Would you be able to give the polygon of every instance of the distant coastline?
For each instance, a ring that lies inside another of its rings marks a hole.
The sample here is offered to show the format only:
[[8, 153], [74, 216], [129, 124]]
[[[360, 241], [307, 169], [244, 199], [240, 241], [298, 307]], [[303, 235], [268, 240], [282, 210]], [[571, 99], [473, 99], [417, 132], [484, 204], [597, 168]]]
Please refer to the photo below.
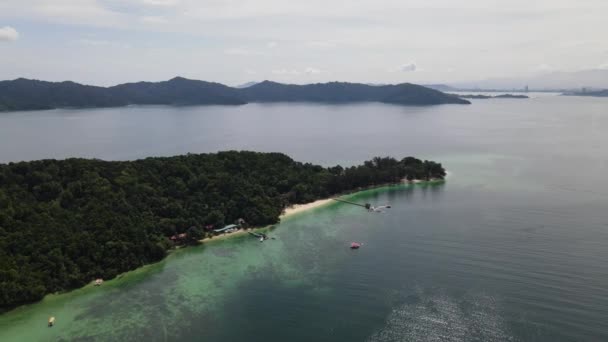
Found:
[[608, 97], [608, 89], [603, 89], [605, 90], [584, 91], [574, 92], [566, 92], [561, 95], [570, 96], [576, 96], [597, 97]]
[[44, 110], [62, 108], [92, 108], [121, 107], [131, 105], [167, 105], [178, 106], [201, 105], [240, 105], [259, 102], [299, 102], [344, 104], [349, 103], [375, 102], [402, 105], [422, 106], [446, 104], [470, 104], [470, 102], [455, 95], [446, 94], [440, 91], [418, 85], [407, 83], [393, 85], [373, 86], [365, 84], [341, 82], [333, 82], [301, 85], [287, 84], [266, 81], [244, 88], [231, 87], [217, 83], [175, 77], [171, 80], [160, 82], [142, 82], [122, 84], [110, 87], [103, 87], [84, 85], [73, 82], [49, 82], [22, 78], [9, 81], [0, 81], [0, 111]]
[[529, 99], [529, 96], [525, 95], [517, 94], [508, 94], [492, 95], [474, 94], [470, 94], [462, 95], [458, 94], [458, 96], [462, 98], [469, 99]]

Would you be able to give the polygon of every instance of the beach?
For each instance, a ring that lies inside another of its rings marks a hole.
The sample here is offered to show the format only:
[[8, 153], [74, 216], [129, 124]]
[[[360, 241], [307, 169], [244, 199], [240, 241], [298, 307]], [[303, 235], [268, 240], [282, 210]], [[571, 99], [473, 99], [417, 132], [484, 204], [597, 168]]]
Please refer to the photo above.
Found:
[[[318, 208], [333, 202], [333, 199], [329, 198], [330, 199], [322, 199], [312, 202], [304, 204], [299, 204], [293, 205], [285, 209], [279, 218], [282, 219], [313, 209]], [[241, 236], [248, 233], [248, 231], [252, 231], [265, 230], [271, 226], [267, 226], [265, 227], [255, 227], [247, 229], [240, 229], [231, 233], [227, 233], [219, 235], [204, 238], [199, 242], [205, 243], [205, 242], [221, 240], [231, 237]]]
[[312, 202], [304, 204], [299, 204], [293, 205], [285, 209], [283, 213], [280, 217], [280, 219], [286, 218], [293, 215], [312, 209], [320, 207], [328, 204], [334, 201], [331, 197], [327, 199], [322, 199]]

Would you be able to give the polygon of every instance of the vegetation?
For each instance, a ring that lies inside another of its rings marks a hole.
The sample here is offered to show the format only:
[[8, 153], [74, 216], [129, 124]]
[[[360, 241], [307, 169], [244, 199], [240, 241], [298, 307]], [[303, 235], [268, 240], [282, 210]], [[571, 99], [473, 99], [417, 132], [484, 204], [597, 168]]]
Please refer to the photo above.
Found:
[[161, 259], [174, 244], [168, 237], [185, 232], [192, 242], [202, 238], [208, 225], [219, 227], [243, 219], [250, 225], [257, 226], [277, 223], [284, 208], [290, 204], [303, 203], [361, 187], [408, 179], [444, 178], [445, 172], [440, 164], [408, 157], [400, 161], [392, 158], [376, 158], [359, 166], [345, 168], [338, 166], [328, 168], [296, 162], [281, 153], [231, 152], [212, 154], [192, 154], [181, 156], [116, 162], [82, 159], [52, 160], [0, 164], [0, 310], [43, 298], [45, 294], [80, 287], [96, 278], [113, 278], [118, 274]]
[[281, 102], [298, 101], [343, 103], [373, 101], [409, 105], [428, 105], [448, 103], [469, 103], [458, 97], [420, 86], [411, 84], [376, 86], [348, 83], [338, 83], [314, 84], [301, 86], [281, 84], [267, 81], [242, 89], [229, 87], [225, 85], [176, 77], [168, 81], [160, 82], [144, 82], [123, 84], [107, 88], [83, 85], [72, 82], [63, 82], [57, 83], [23, 79], [0, 82], [0, 111], [49, 109], [71, 107], [104, 107], [123, 106], [131, 104], [182, 105], [240, 105], [249, 102]]
[[454, 95], [449, 95], [436, 90], [413, 84], [383, 85], [377, 86], [353, 83], [335, 82], [320, 84], [298, 85], [287, 85], [269, 81], [265, 81], [240, 90], [250, 102], [314, 102], [337, 103], [368, 102], [378, 102], [408, 105], [429, 105], [453, 103], [458, 104], [469, 104], [469, 102]]

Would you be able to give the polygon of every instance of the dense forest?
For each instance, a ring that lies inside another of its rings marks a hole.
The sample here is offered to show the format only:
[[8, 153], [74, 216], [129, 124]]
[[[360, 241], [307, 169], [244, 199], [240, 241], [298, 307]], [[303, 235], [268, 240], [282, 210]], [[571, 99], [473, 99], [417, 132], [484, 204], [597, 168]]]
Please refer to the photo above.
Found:
[[246, 100], [253, 102], [310, 102], [333, 103], [375, 102], [410, 105], [427, 105], [452, 103], [457, 104], [468, 104], [469, 102], [454, 95], [449, 95], [436, 90], [413, 84], [381, 85], [376, 86], [354, 83], [336, 82], [301, 85], [283, 84], [269, 81], [265, 81], [240, 90]]
[[214, 154], [191, 154], [180, 156], [129, 161], [108, 161], [84, 159], [48, 160], [0, 164], [0, 310], [41, 299], [46, 294], [80, 287], [98, 277], [109, 279], [118, 274], [161, 259], [174, 244], [168, 237], [185, 232], [194, 242], [205, 235], [203, 227], [218, 227], [243, 219], [250, 225], [257, 226], [277, 223], [284, 208], [290, 204], [303, 203], [363, 187], [408, 179], [444, 178], [445, 172], [441, 164], [409, 157], [400, 160], [378, 157], [359, 166], [344, 168], [340, 166], [325, 168], [321, 166], [297, 162], [282, 154], [231, 151]]
[[290, 102], [295, 101], [341, 103], [354, 102], [380, 102], [407, 105], [430, 105], [450, 103], [465, 104], [470, 103], [458, 97], [418, 85], [408, 84], [373, 86], [362, 84], [333, 82], [322, 84], [298, 85], [288, 85], [266, 81], [246, 88], [235, 88], [215, 83], [177, 77], [168, 81], [128, 83], [106, 88], [102, 87], [83, 85], [72, 82], [51, 82], [23, 79], [8, 81], [0, 81], [0, 111], [32, 110], [62, 108], [113, 107], [133, 104], [144, 105], [241, 105], [250, 102]]

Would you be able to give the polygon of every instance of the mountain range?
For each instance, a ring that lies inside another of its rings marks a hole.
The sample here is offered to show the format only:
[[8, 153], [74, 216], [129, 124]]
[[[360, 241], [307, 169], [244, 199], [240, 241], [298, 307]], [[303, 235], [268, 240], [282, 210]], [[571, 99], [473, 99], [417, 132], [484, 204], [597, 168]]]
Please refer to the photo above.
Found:
[[303, 85], [294, 85], [265, 81], [243, 88], [230, 87], [222, 84], [177, 77], [167, 81], [127, 83], [109, 87], [90, 86], [68, 81], [62, 82], [49, 82], [22, 78], [9, 81], [0, 81], [0, 111], [64, 108], [111, 107], [135, 104], [142, 105], [240, 105], [252, 102], [309, 102], [332, 103], [375, 102], [408, 105], [468, 104], [469, 101], [422, 86], [408, 83], [394, 85], [372, 86], [354, 83], [335, 82]]

